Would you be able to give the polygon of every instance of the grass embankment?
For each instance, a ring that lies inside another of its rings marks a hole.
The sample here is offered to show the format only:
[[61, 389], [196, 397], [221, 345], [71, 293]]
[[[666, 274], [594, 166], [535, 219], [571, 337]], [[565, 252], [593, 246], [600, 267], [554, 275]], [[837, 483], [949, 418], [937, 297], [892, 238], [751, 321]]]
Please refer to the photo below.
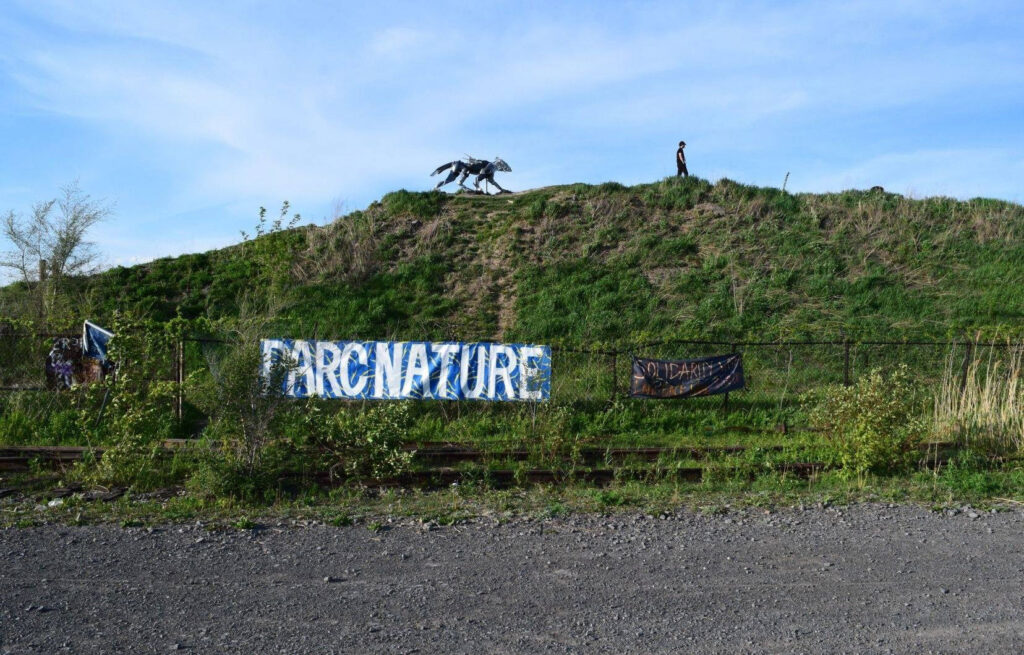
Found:
[[[240, 298], [266, 292], [256, 242], [286, 252], [289, 266], [285, 303], [273, 326], [284, 335], [370, 339], [498, 339], [577, 345], [605, 342], [626, 346], [664, 338], [759, 341], [813, 337], [817, 339], [943, 339], [981, 331], [984, 337], [1024, 336], [1024, 250], [1021, 246], [1024, 207], [994, 200], [912, 199], [894, 194], [849, 191], [837, 194], [791, 194], [774, 189], [691, 178], [627, 187], [615, 183], [553, 187], [510, 196], [470, 196], [400, 191], [327, 225], [276, 232], [233, 248], [115, 269], [79, 282], [80, 311], [101, 320], [128, 308], [151, 318], [238, 315]], [[15, 311], [18, 286], [4, 290], [5, 305]]]
[[[871, 346], [862, 342], [973, 339], [1024, 340], [1024, 207], [992, 200], [912, 199], [887, 193], [791, 194], [774, 189], [689, 178], [628, 187], [613, 183], [554, 187], [508, 196], [482, 197], [400, 191], [324, 226], [275, 231], [229, 249], [162, 260], [74, 281], [65, 298], [63, 318], [49, 317], [51, 330], [87, 317], [112, 326], [116, 312], [158, 322], [202, 317], [222, 321], [219, 330], [239, 334], [257, 324], [254, 335], [311, 338], [535, 342], [556, 346], [552, 402], [542, 406], [426, 403], [412, 407], [404, 436], [411, 443], [451, 441], [498, 453], [518, 448], [532, 451], [529, 465], [559, 464], [584, 447], [746, 445], [750, 453], [721, 457], [714, 467], [744, 472], [728, 489], [757, 493], [757, 484], [787, 488], [791, 483], [771, 472], [779, 462], [835, 460], [835, 445], [818, 432], [775, 432], [776, 425], [806, 426], [808, 419], [799, 395], [842, 380], [845, 352], [843, 346], [744, 347], [748, 390], [731, 394], [727, 410], [721, 399], [657, 402], [623, 398], [630, 354], [679, 358], [728, 349], [677, 343], [688, 339], [723, 342], [852, 341], [850, 371], [855, 380], [875, 367], [907, 363], [930, 399], [965, 384], [958, 368], [966, 353], [942, 348]], [[99, 399], [8, 394], [0, 402], [0, 442], [116, 445], [132, 424], [107, 432], [91, 427]], [[213, 444], [240, 438], [208, 401], [220, 382], [210, 370], [216, 346], [186, 343], [185, 422], [173, 422], [166, 393], [131, 391], [155, 406], [143, 443], [172, 436], [202, 436]], [[952, 440], [1008, 458], [1006, 426], [969, 429], [962, 405], [950, 406], [949, 394], [922, 404], [924, 414], [936, 413], [932, 439]], [[312, 464], [295, 460], [309, 445], [301, 419], [276, 422], [264, 445], [290, 444], [291, 452], [269, 459], [303, 469]], [[1018, 466], [1012, 458], [994, 469], [966, 456], [979, 475], [1001, 479], [992, 493], [1020, 497]], [[0, 291], [0, 303], [14, 313], [29, 314], [31, 290], [17, 285]], [[150, 371], [172, 371], [170, 351], [150, 350], [145, 359]], [[980, 385], [1000, 376], [976, 371], [975, 362], [989, 353], [975, 350], [969, 360], [970, 379]], [[152, 475], [149, 484], [194, 478], [197, 472], [184, 465], [173, 475]], [[646, 489], [652, 499], [665, 484], [622, 482], [623, 488]], [[620, 350], [619, 358], [556, 349]], [[496, 454], [484, 468], [517, 466]], [[659, 467], [695, 464], [682, 455]], [[763, 473], [765, 482], [749, 481], [751, 468]], [[259, 495], [267, 502], [279, 496], [269, 488]], [[324, 403], [320, 411], [334, 414], [340, 405]], [[759, 447], [783, 445], [783, 454]], [[706, 484], [687, 488], [712, 493]], [[999, 435], [978, 437], [983, 428]]]

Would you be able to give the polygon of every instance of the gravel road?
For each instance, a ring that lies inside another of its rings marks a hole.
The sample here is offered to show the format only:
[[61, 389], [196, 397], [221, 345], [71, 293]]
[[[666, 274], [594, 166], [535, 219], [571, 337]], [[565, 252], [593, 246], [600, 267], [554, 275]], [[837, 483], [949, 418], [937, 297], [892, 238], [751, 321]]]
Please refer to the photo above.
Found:
[[196, 525], [143, 528], [53, 526], [0, 531], [0, 653], [162, 653], [180, 651], [203, 653], [528, 653], [777, 652], [824, 653], [950, 652], [1007, 653], [1024, 652], [1024, 513], [964, 510], [936, 513], [914, 506], [859, 505], [766, 513], [757, 509], [710, 517], [686, 511], [674, 516], [576, 516], [546, 520], [480, 521], [448, 528], [398, 522], [375, 534], [363, 526], [266, 526], [261, 529], [212, 531]]

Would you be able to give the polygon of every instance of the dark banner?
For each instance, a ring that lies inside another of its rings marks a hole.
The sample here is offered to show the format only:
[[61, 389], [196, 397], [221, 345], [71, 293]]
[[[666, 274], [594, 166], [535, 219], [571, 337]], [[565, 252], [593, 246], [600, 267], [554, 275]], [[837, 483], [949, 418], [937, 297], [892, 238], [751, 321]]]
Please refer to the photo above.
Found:
[[743, 388], [744, 382], [741, 354], [720, 355], [689, 360], [661, 360], [633, 358], [630, 395], [634, 397], [657, 398], [683, 398], [718, 394]]

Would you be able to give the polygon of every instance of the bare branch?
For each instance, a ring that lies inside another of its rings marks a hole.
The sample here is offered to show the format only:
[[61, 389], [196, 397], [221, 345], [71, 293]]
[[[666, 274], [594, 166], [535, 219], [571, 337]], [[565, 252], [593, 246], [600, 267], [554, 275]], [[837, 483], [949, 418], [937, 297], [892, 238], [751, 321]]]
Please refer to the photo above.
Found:
[[62, 195], [58, 198], [37, 203], [33, 206], [31, 218], [25, 219], [10, 210], [2, 223], [3, 234], [15, 249], [0, 256], [0, 267], [14, 269], [27, 284], [39, 278], [40, 262], [45, 261], [50, 276], [58, 280], [64, 277], [90, 272], [99, 256], [93, 243], [86, 241], [86, 235], [90, 228], [111, 214], [113, 208], [104, 202], [95, 200], [80, 190], [77, 181], [62, 188]]

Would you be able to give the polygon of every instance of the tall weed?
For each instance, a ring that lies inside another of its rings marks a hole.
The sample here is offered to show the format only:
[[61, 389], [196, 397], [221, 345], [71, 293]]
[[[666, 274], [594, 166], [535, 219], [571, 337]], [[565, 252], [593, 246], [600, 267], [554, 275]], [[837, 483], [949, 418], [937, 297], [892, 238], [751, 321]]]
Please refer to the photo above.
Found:
[[1004, 350], [1005, 356], [997, 357], [993, 348], [986, 359], [973, 358], [964, 370], [952, 353], [948, 359], [944, 376], [935, 397], [932, 427], [936, 434], [956, 441], [962, 446], [998, 453], [1024, 450], [1024, 347]]

